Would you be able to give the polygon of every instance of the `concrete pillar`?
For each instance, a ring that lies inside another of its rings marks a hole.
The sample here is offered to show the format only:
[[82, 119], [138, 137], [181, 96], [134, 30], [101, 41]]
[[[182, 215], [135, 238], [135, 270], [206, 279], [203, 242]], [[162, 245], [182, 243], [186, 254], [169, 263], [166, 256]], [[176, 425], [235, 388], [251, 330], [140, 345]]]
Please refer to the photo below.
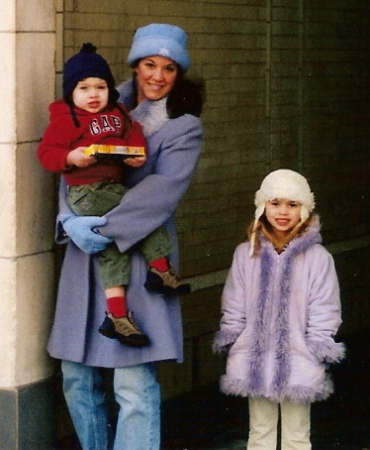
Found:
[[8, 0], [2, 3], [0, 18], [0, 57], [1, 65], [0, 88], [1, 101], [0, 116], [0, 261], [0, 347], [1, 351], [0, 374], [0, 450], [25, 449], [51, 449], [51, 443], [54, 438], [52, 414], [53, 404], [49, 380], [53, 372], [53, 364], [46, 352], [46, 344], [54, 308], [53, 301], [54, 281], [53, 230], [51, 218], [54, 214], [53, 178], [39, 166], [35, 153], [41, 135], [47, 122], [47, 107], [54, 97], [55, 73], [55, 50], [56, 2], [49, 0]]

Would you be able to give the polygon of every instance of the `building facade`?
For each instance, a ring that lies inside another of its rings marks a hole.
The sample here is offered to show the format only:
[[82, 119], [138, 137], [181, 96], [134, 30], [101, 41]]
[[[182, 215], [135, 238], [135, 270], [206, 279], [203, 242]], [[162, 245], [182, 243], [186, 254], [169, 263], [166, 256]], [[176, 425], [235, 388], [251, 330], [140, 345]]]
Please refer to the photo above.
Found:
[[0, 284], [2, 295], [0, 311], [2, 361], [0, 365], [0, 415], [8, 419], [0, 421], [0, 449], [51, 449], [54, 441], [69, 430], [60, 392], [58, 362], [50, 360], [45, 350], [54, 310], [56, 286], [63, 250], [54, 244], [57, 179], [39, 167], [35, 151], [48, 119], [47, 105], [61, 95], [63, 62], [86, 42], [93, 42], [111, 65], [117, 82], [132, 76], [126, 60], [134, 29], [151, 22], [169, 22], [183, 27], [189, 34], [189, 50], [193, 61], [189, 76], [205, 79], [206, 101], [203, 116], [205, 138], [203, 151], [196, 175], [178, 210], [177, 216], [182, 262], [181, 273], [193, 284], [193, 293], [183, 298], [186, 361], [183, 365], [165, 364], [159, 368], [164, 399], [216, 382], [223, 369], [223, 360], [211, 353], [211, 341], [219, 320], [220, 295], [233, 253], [253, 215], [253, 196], [263, 177], [274, 168], [290, 168], [302, 172], [308, 179], [316, 195], [317, 209], [321, 217], [325, 244], [335, 257], [341, 284], [344, 320], [340, 333], [345, 334], [369, 327], [370, 287], [370, 172], [370, 104], [369, 100], [370, 4], [356, 0], [319, 1], [315, 0], [109, 0], [4, 0], [0, 19], [2, 74], [0, 81], [2, 100], [0, 127], [0, 158], [3, 174], [0, 180], [0, 224]]

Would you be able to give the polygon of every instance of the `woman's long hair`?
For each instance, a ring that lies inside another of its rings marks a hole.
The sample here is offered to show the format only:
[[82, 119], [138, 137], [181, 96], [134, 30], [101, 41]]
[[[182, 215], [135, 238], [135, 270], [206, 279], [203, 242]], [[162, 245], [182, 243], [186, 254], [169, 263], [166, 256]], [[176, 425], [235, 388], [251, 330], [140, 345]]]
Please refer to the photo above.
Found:
[[204, 101], [204, 82], [201, 80], [192, 80], [185, 78], [180, 70], [173, 87], [168, 96], [167, 105], [167, 112], [170, 118], [176, 118], [186, 114], [190, 114], [198, 117], [201, 115]]

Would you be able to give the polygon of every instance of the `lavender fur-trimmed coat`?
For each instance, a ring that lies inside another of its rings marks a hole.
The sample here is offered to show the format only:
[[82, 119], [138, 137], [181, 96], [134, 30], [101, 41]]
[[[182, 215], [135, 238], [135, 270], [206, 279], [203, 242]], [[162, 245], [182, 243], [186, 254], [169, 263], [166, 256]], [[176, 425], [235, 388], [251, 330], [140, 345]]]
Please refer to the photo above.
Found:
[[321, 244], [318, 220], [317, 216], [303, 235], [292, 240], [284, 252], [279, 255], [268, 240], [261, 236], [261, 252], [259, 257], [249, 257], [249, 243], [242, 243], [236, 249], [230, 271], [223, 291], [221, 324], [214, 341], [214, 349], [219, 352], [228, 351], [226, 373], [221, 379], [221, 390], [227, 394], [256, 397], [263, 397], [279, 402], [286, 400], [297, 402], [310, 402], [327, 398], [333, 391], [333, 386], [326, 369], [326, 364], [340, 361], [344, 356], [344, 345], [333, 340], [341, 321], [341, 312], [338, 283], [333, 258]]
[[[127, 295], [128, 308], [133, 311], [135, 322], [151, 339], [149, 347], [135, 348], [121, 345], [117, 340], [111, 340], [101, 335], [97, 330], [105, 318], [106, 300], [98, 273], [97, 257], [85, 254], [70, 240], [67, 247], [61, 274], [54, 322], [48, 346], [48, 350], [51, 356], [92, 366], [117, 368], [164, 360], [183, 361], [183, 343], [180, 304], [177, 297], [167, 297], [145, 290], [144, 285], [147, 269], [143, 257], [137, 252], [133, 254], [131, 280]], [[166, 110], [166, 98], [158, 101], [143, 100], [131, 113], [134, 119], [142, 124], [149, 151], [148, 159], [145, 165], [137, 169], [129, 169], [128, 185], [131, 189], [124, 197], [120, 205], [107, 214], [108, 224], [101, 229], [101, 233], [113, 238], [123, 252], [164, 223], [177, 250], [170, 256], [174, 266], [178, 268], [178, 256], [176, 235], [174, 225], [174, 211], [188, 187], [197, 165], [202, 143], [202, 127], [199, 119], [189, 114], [169, 120]], [[118, 88], [121, 94], [120, 100], [130, 108], [133, 99], [132, 82], [128, 82]], [[71, 212], [65, 202], [65, 186], [62, 182], [60, 193], [60, 216]], [[58, 219], [57, 230], [57, 241], [64, 242], [62, 226]]]

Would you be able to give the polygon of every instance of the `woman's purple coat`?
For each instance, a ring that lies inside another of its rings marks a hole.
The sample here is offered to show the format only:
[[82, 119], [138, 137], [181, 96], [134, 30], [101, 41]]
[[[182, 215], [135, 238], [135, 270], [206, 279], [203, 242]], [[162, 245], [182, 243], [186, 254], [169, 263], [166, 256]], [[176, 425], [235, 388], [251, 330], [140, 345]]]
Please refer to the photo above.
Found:
[[[173, 360], [181, 362], [183, 358], [183, 341], [180, 305], [178, 297], [167, 297], [147, 291], [144, 287], [146, 272], [146, 264], [142, 256], [135, 251], [132, 261], [132, 275], [127, 297], [128, 307], [133, 312], [135, 323], [150, 337], [151, 345], [143, 348], [131, 348], [102, 336], [97, 330], [105, 318], [106, 300], [98, 274], [97, 257], [85, 254], [69, 240], [67, 247], [60, 279], [54, 324], [48, 346], [49, 354], [56, 358], [82, 363], [92, 366], [116, 368], [163, 360]], [[171, 257], [174, 266], [178, 268], [178, 256], [176, 235], [174, 227], [174, 211], [188, 187], [197, 165], [202, 143], [202, 127], [199, 118], [189, 115], [169, 120], [166, 113], [165, 99], [155, 102], [144, 100], [132, 113], [133, 118], [142, 124], [149, 148], [148, 162], [140, 169], [129, 169], [128, 185], [131, 189], [124, 197], [120, 205], [106, 215], [109, 223], [100, 230], [102, 234], [114, 238], [121, 251], [125, 251], [161, 225], [165, 224], [177, 249]], [[132, 102], [132, 82], [119, 86], [122, 101], [129, 106]], [[62, 182], [60, 193], [60, 215], [71, 213], [65, 202], [65, 186]], [[61, 222], [57, 222], [57, 241], [63, 242]]]
[[278, 254], [269, 241], [262, 237], [260, 257], [249, 257], [249, 243], [240, 244], [235, 252], [232, 266], [223, 291], [221, 327], [215, 338], [214, 347], [216, 351], [229, 351], [226, 372], [221, 381], [221, 388], [224, 393], [244, 396], [263, 397], [279, 402], [285, 400], [307, 402], [324, 399], [334, 390], [326, 369], [327, 363], [337, 362], [344, 357], [344, 345], [333, 341], [341, 321], [341, 313], [338, 283], [333, 258], [321, 244], [318, 221], [315, 220], [303, 235], [292, 240], [282, 254]]

